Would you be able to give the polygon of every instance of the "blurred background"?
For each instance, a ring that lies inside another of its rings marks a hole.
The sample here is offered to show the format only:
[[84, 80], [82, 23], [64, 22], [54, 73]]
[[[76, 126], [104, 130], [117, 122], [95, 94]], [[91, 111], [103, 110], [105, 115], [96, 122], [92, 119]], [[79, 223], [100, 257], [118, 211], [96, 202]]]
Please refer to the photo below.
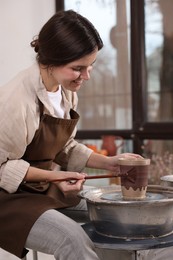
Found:
[[[104, 47], [100, 53], [93, 70], [91, 80], [85, 83], [79, 92], [79, 104], [78, 111], [81, 116], [76, 139], [90, 147], [96, 152], [106, 154], [110, 156], [124, 152], [133, 152], [138, 153], [151, 160], [149, 183], [158, 185], [161, 175], [173, 174], [173, 25], [172, 21], [173, 11], [173, 0], [167, 0], [53, 0], [0, 0], [0, 31], [1, 35], [0, 48], [0, 87], [6, 83], [20, 71], [31, 65], [35, 60], [35, 55], [30, 45], [34, 36], [38, 34], [42, 26], [56, 11], [72, 9], [87, 17], [97, 28], [104, 42]], [[119, 180], [99, 179], [87, 181], [86, 184], [97, 186], [117, 184]], [[0, 260], [8, 259], [12, 260], [19, 259], [0, 249]], [[54, 258], [40, 253], [39, 258], [47, 260]], [[100, 171], [86, 169], [89, 175], [100, 173]], [[28, 255], [27, 260], [32, 259], [32, 250]]]

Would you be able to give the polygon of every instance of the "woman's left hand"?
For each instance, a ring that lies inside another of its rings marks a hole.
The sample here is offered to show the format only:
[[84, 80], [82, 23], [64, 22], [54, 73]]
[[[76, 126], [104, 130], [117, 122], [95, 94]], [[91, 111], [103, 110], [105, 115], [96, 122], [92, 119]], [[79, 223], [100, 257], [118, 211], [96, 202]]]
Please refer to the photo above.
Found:
[[100, 169], [106, 170], [115, 174], [115, 176], [120, 174], [119, 167], [117, 163], [119, 158], [144, 158], [138, 154], [130, 153], [124, 153], [113, 156], [107, 156], [95, 153], [94, 151], [90, 156], [87, 162], [87, 167], [91, 168]]
[[130, 153], [121, 153], [123, 154], [114, 155], [116, 156], [107, 157], [107, 164], [108, 162], [107, 166], [108, 168], [106, 169], [115, 174], [115, 176], [120, 174], [119, 167], [117, 163], [120, 158], [124, 158], [128, 159], [139, 158], [143, 159], [143, 157], [138, 154]]

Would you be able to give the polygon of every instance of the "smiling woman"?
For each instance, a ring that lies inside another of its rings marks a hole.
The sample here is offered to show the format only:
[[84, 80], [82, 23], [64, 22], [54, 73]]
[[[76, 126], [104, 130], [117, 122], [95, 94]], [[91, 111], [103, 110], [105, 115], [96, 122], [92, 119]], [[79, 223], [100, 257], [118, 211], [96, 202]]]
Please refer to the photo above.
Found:
[[[0, 89], [0, 194], [0, 247], [12, 253], [21, 258], [26, 255], [28, 248], [54, 255], [55, 259], [70, 260], [78, 260], [85, 259], [98, 260], [93, 243], [78, 224], [59, 211], [59, 209], [73, 207], [74, 210], [87, 210], [86, 203], [78, 197], [79, 191], [83, 189], [86, 174], [82, 172], [85, 167], [105, 170], [113, 173], [117, 173], [117, 162], [120, 155], [110, 156], [96, 153], [91, 149], [75, 140], [76, 128], [79, 117], [77, 110], [78, 97], [76, 92], [84, 81], [89, 79], [92, 66], [96, 59], [99, 51], [103, 46], [102, 39], [93, 25], [87, 18], [72, 10], [57, 12], [47, 21], [31, 44], [36, 53], [36, 62], [28, 68], [22, 71], [13, 79]], [[135, 158], [140, 156], [135, 154], [123, 153], [121, 157]], [[71, 182], [63, 180], [66, 176], [77, 181]], [[64, 181], [50, 182], [57, 179]]]
[[58, 90], [60, 84], [69, 90], [74, 91], [80, 90], [79, 89], [84, 80], [88, 80], [90, 77], [90, 73], [92, 69], [92, 65], [94, 62], [96, 58], [98, 50], [96, 50], [89, 54], [87, 55], [82, 58], [76, 60], [67, 64], [68, 65], [55, 66], [51, 66], [48, 70], [44, 65], [40, 64], [40, 69], [43, 81], [45, 86], [48, 91], [54, 91]]
[[[30, 67], [20, 72], [17, 76], [4, 86], [0, 88], [0, 102], [1, 106], [0, 125], [0, 207], [3, 209], [0, 214], [0, 247], [21, 258], [27, 254], [26, 247], [54, 255], [55, 259], [76, 260], [85, 258], [99, 260], [92, 243], [80, 226], [55, 209], [64, 208], [75, 206], [86, 210], [86, 205], [80, 205], [80, 199], [76, 196], [82, 188], [85, 180], [84, 175], [80, 173], [89, 161], [89, 157], [93, 157], [92, 150], [74, 140], [79, 116], [76, 111], [77, 103], [77, 96], [76, 91], [81, 85], [83, 81], [88, 79], [91, 66], [96, 59], [97, 54], [103, 45], [102, 41], [96, 29], [86, 18], [73, 11], [63, 11], [57, 13], [49, 19], [40, 31], [39, 35], [31, 44], [37, 54], [35, 63]], [[77, 180], [74, 184], [67, 181], [59, 181], [49, 184], [49, 180], [57, 178], [64, 178], [68, 176]], [[97, 163], [98, 168], [103, 166], [108, 158], [100, 157]], [[63, 167], [67, 171], [52, 168], [56, 163]], [[112, 165], [112, 160], [108, 160], [107, 168]], [[8, 115], [8, 120], [3, 120], [3, 114]], [[74, 230], [77, 237], [73, 238]], [[89, 164], [92, 167], [93, 158]], [[79, 250], [75, 251], [78, 244]], [[39, 233], [42, 229], [44, 234]], [[68, 249], [75, 254], [69, 253]], [[16, 234], [19, 239], [16, 241]], [[2, 225], [5, 221], [7, 225]]]
[[44, 65], [40, 64], [40, 69], [42, 77], [42, 79], [46, 88], [49, 92], [53, 92], [58, 90], [59, 89], [59, 85], [61, 85], [66, 88], [65, 89], [75, 92], [79, 90], [84, 80], [89, 80], [90, 78], [90, 73], [92, 69], [92, 65], [96, 59], [97, 54], [98, 50], [96, 50], [92, 52], [92, 53], [85, 56], [72, 62], [71, 62], [66, 65], [59, 66], [53, 67], [51, 66], [48, 70]]
[[[102, 41], [98, 33], [93, 26], [87, 19], [72, 11], [66, 11], [66, 18], [63, 13], [59, 13], [55, 15], [44, 25], [39, 34], [37, 38], [31, 42], [31, 46], [34, 48], [37, 55], [36, 57], [39, 64], [43, 82], [44, 82], [46, 89], [53, 92], [58, 90], [59, 85], [63, 85], [67, 90], [75, 91], [79, 89], [83, 81], [84, 80], [88, 80], [90, 78], [89, 74], [91, 70], [92, 66], [96, 59], [97, 53], [102, 47], [103, 45]], [[87, 22], [89, 25], [86, 26]]]

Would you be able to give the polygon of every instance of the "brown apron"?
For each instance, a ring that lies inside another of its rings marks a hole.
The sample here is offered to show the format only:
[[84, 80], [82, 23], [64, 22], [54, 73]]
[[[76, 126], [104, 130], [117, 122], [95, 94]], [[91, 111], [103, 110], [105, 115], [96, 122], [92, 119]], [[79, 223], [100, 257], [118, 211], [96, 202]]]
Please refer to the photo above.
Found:
[[[0, 247], [20, 258], [24, 257], [28, 251], [25, 247], [25, 243], [30, 230], [37, 218], [48, 209], [66, 208], [65, 207], [73, 206], [79, 203], [79, 197], [65, 198], [63, 194], [58, 190], [55, 184], [47, 184], [43, 185], [42, 183], [27, 183], [21, 185], [16, 193], [11, 194], [1, 189], [0, 194]], [[79, 116], [74, 110], [70, 109], [70, 115], [71, 119], [66, 119], [56, 118], [42, 113], [43, 109], [43, 106], [40, 102], [41, 114], [39, 129], [36, 132], [32, 141], [28, 146], [24, 155], [22, 158], [27, 161], [33, 166], [44, 169], [50, 169], [52, 162], [64, 146], [72, 133], [77, 123]]]

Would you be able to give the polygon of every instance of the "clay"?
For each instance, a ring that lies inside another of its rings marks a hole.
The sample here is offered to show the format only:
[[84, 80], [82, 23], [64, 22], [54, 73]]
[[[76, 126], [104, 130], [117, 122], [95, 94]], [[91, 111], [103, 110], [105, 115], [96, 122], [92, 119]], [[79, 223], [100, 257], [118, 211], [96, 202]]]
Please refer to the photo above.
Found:
[[128, 174], [126, 175], [122, 175], [121, 178], [121, 186], [123, 186], [127, 189], [131, 188], [130, 187], [134, 190], [140, 189], [141, 190], [148, 185], [148, 166], [120, 166], [123, 167], [123, 171], [124, 171]]
[[128, 200], [135, 200], [139, 199], [140, 200], [145, 198], [146, 196], [146, 192], [148, 184], [148, 172], [150, 161], [149, 159], [133, 159], [129, 160], [121, 159], [119, 161], [121, 177], [121, 188], [123, 199]]

